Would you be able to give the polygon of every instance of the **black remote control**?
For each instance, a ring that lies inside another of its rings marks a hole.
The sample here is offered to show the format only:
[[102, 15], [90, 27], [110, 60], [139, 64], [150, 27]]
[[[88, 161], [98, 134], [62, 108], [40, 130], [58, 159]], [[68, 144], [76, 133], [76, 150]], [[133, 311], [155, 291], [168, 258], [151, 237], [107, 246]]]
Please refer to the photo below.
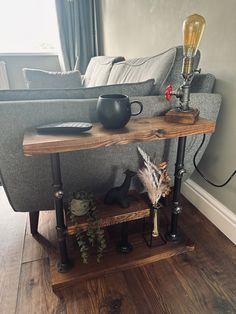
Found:
[[55, 133], [62, 133], [60, 134], [66, 133], [68, 134], [69, 133], [71, 134], [84, 132], [89, 130], [92, 128], [92, 124], [87, 122], [57, 122], [59, 123], [54, 123], [40, 126], [36, 127], [37, 132], [40, 133], [46, 134]]

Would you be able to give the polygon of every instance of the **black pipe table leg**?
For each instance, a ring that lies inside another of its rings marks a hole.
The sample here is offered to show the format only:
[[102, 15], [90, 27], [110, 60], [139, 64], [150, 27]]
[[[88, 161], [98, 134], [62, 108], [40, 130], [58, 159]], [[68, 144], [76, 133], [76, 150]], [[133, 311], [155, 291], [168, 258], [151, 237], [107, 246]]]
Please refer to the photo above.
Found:
[[123, 222], [121, 228], [121, 240], [117, 247], [117, 250], [121, 253], [129, 253], [133, 250], [133, 246], [128, 242], [128, 222]]
[[184, 168], [184, 160], [186, 141], [186, 137], [179, 137], [178, 142], [177, 155], [175, 167], [175, 178], [173, 192], [173, 207], [171, 217], [171, 224], [170, 231], [167, 233], [166, 238], [169, 241], [177, 241], [181, 238], [180, 237], [178, 233], [178, 217], [180, 213], [182, 210], [179, 200], [180, 196], [181, 186], [183, 174], [186, 172]]
[[49, 155], [51, 156], [51, 164], [53, 184], [52, 183], [54, 194], [54, 204], [56, 212], [56, 218], [57, 224], [56, 228], [57, 232], [57, 236], [59, 252], [59, 259], [57, 264], [57, 268], [58, 272], [68, 272], [71, 268], [72, 265], [68, 257], [67, 251], [66, 240], [66, 227], [64, 222], [63, 199], [62, 183], [61, 178], [60, 162], [59, 153]]

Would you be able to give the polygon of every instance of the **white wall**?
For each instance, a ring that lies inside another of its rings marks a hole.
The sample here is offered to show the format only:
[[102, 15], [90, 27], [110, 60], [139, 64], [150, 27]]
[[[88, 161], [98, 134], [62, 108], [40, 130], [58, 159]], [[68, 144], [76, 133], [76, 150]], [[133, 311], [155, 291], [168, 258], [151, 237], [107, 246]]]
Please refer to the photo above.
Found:
[[[213, 0], [200, 0], [196, 1], [184, 0], [100, 0], [101, 6], [101, 22], [100, 29], [103, 36], [103, 54], [108, 55], [122, 55], [128, 58], [132, 57], [154, 55], [172, 46], [182, 44], [182, 23], [186, 17], [194, 13], [202, 14], [205, 18], [207, 25], [200, 47], [202, 56], [200, 65], [203, 71], [213, 73], [217, 79], [215, 91], [223, 95], [223, 103], [217, 125], [217, 129], [200, 164], [201, 168], [210, 179], [221, 184], [236, 167], [236, 106], [235, 102], [236, 96], [236, 20], [235, 16], [236, 8], [236, 0], [219, 1]], [[224, 188], [218, 189], [210, 186], [195, 173], [192, 178], [207, 191], [227, 207], [236, 213], [236, 177]]]
[[10, 89], [21, 89], [25, 87], [23, 76], [22, 69], [26, 67], [30, 68], [34, 68], [46, 70], [51, 71], [60, 71], [59, 59], [57, 55], [39, 54], [0, 54], [0, 61], [4, 61], [6, 64], [8, 74]]

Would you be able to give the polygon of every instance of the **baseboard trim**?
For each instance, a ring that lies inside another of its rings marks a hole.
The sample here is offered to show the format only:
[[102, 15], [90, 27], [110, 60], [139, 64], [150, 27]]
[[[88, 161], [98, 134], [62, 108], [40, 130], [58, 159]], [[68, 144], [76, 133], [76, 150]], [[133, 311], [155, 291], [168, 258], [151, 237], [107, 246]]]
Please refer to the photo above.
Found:
[[182, 186], [182, 190], [181, 191], [184, 196], [205, 216], [235, 244], [236, 244], [236, 215], [224, 205], [207, 192], [192, 180], [188, 179]]

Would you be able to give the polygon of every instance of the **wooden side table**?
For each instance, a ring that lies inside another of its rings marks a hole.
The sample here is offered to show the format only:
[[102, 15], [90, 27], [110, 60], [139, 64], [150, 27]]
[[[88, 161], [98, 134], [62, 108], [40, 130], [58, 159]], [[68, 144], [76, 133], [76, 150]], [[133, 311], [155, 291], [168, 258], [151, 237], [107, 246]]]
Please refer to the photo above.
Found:
[[[186, 140], [186, 136], [201, 134], [213, 133], [215, 129], [215, 122], [201, 118], [194, 125], [187, 125], [165, 122], [163, 117], [153, 117], [149, 118], [131, 119], [125, 128], [118, 130], [106, 130], [99, 123], [95, 123], [89, 133], [84, 133], [77, 135], [43, 135], [39, 134], [34, 130], [28, 130], [25, 134], [23, 144], [24, 156], [30, 156], [44, 154], [50, 154], [53, 184], [53, 196], [55, 205], [57, 226], [56, 227], [59, 251], [58, 272], [67, 272], [71, 269], [71, 265], [67, 251], [66, 240], [67, 228], [64, 221], [62, 180], [61, 177], [59, 153], [68, 152], [92, 149], [113, 145], [119, 145], [137, 142], [160, 140], [171, 138], [178, 138], [178, 145], [174, 177], [175, 178], [173, 192], [173, 206], [172, 210], [170, 230], [167, 236], [167, 240], [171, 242], [177, 241], [179, 237], [178, 230], [178, 217], [181, 211], [181, 206], [179, 200], [182, 177], [184, 173], [184, 160]], [[145, 216], [147, 213], [144, 209]]]

